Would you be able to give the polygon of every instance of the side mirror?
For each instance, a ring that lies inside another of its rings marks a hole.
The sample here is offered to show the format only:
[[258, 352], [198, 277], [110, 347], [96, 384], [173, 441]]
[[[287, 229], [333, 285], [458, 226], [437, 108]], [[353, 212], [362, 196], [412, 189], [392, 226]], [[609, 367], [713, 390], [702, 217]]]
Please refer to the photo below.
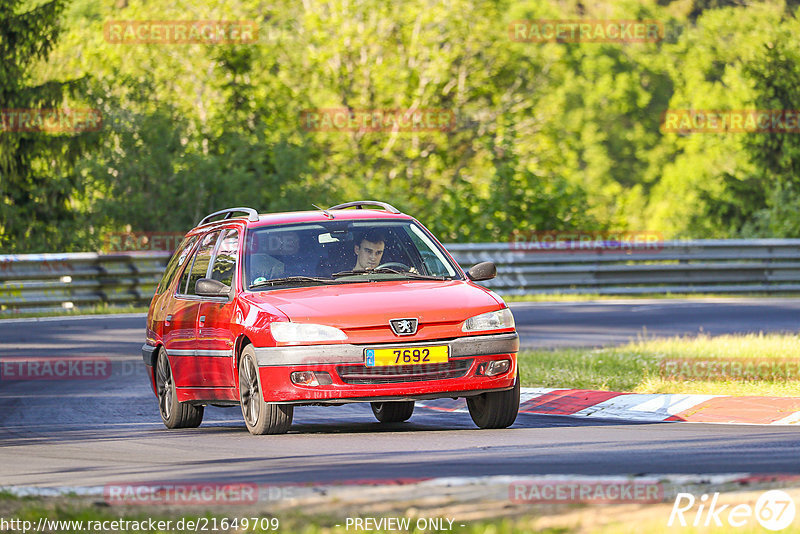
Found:
[[208, 297], [228, 297], [231, 287], [217, 280], [206, 278], [202, 278], [197, 281], [195, 287], [195, 294], [199, 296]]
[[473, 281], [481, 281], [493, 279], [497, 273], [496, 265], [492, 262], [487, 261], [475, 265], [468, 270], [467, 273], [468, 278]]

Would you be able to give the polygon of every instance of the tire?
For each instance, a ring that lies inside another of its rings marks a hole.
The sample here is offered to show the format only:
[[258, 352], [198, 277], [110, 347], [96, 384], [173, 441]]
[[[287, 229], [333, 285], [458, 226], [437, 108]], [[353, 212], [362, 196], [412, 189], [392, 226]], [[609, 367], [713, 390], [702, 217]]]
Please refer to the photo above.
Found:
[[201, 425], [205, 407], [177, 401], [175, 386], [170, 364], [165, 350], [163, 346], [159, 350], [155, 371], [156, 385], [156, 390], [159, 402], [159, 412], [166, 427], [170, 429], [181, 428], [194, 428]]
[[243, 349], [239, 364], [239, 391], [240, 401], [243, 417], [247, 427], [251, 434], [255, 435], [274, 434], [283, 434], [287, 432], [292, 424], [293, 414], [293, 406], [269, 403], [264, 401], [263, 392], [261, 387], [255, 351], [252, 345], [248, 345]]
[[373, 413], [378, 421], [382, 423], [392, 423], [403, 422], [409, 419], [413, 413], [415, 405], [414, 401], [400, 401], [396, 402], [372, 402], [371, 406]]
[[470, 415], [475, 424], [482, 429], [494, 429], [507, 428], [513, 424], [518, 414], [520, 401], [520, 379], [518, 371], [514, 387], [510, 390], [498, 392], [491, 392], [467, 398], [467, 404]]

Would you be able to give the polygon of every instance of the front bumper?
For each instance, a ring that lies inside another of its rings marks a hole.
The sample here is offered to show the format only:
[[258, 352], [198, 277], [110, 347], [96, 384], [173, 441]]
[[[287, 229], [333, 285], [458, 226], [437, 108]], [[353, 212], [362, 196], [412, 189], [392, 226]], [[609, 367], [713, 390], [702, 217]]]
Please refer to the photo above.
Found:
[[155, 367], [156, 363], [156, 355], [157, 347], [144, 343], [141, 349], [143, 361], [149, 367]]
[[[307, 346], [255, 348], [262, 390], [267, 402], [290, 403], [327, 403], [369, 401], [415, 400], [476, 395], [484, 392], [505, 390], [514, 386], [517, 371], [516, 354], [519, 349], [519, 336], [514, 332], [490, 335], [472, 336], [446, 340], [427, 340], [423, 342], [389, 343], [370, 345], [336, 344]], [[450, 349], [450, 360], [446, 366], [435, 368], [430, 365], [402, 366], [411, 377], [396, 368], [365, 367], [365, 349], [370, 348], [420, 348], [433, 345], [448, 345]], [[290, 374], [296, 371], [311, 371], [329, 373], [332, 384], [314, 386], [303, 386], [292, 383]], [[512, 362], [507, 372], [495, 376], [484, 376], [477, 374], [481, 365], [504, 357]], [[363, 383], [364, 377], [373, 373], [375, 383]], [[355, 383], [351, 377], [358, 375], [362, 383]], [[386, 374], [378, 374], [385, 368]]]

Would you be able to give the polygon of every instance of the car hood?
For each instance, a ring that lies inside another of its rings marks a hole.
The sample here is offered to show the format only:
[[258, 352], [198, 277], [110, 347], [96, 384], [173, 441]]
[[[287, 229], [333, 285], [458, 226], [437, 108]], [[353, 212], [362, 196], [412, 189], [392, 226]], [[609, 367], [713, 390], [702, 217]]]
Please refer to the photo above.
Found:
[[418, 318], [421, 324], [460, 322], [474, 315], [498, 309], [502, 301], [494, 297], [492, 293], [469, 282], [461, 281], [411, 281], [405, 280], [358, 283], [274, 290], [253, 293], [250, 297], [251, 301], [279, 309], [293, 322], [325, 324], [344, 329], [387, 325], [390, 319], [401, 318]]

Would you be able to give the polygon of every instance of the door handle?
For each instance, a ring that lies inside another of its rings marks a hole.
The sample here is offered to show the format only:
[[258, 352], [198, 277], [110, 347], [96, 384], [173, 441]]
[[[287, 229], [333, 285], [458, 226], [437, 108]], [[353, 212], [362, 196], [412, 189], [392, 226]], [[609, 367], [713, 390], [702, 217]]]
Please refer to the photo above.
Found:
[[167, 315], [165, 319], [165, 326], [169, 326], [173, 318], [173, 315], [169, 314], [171, 315]]
[[206, 316], [204, 315], [199, 317], [199, 322], [201, 325], [205, 322], [206, 318]]

